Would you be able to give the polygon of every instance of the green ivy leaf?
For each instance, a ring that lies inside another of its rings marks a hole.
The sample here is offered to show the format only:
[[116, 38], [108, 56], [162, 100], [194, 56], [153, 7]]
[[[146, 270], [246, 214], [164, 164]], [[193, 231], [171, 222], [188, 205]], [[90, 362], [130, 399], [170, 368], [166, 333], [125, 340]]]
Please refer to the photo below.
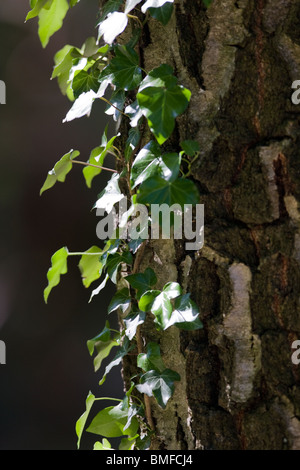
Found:
[[197, 204], [199, 201], [199, 194], [196, 185], [190, 180], [182, 178], [177, 179], [174, 181], [170, 181], [166, 180], [160, 176], [154, 175], [143, 182], [140, 187], [140, 190], [137, 197], [138, 202], [142, 204], [167, 204], [171, 206], [174, 204], [179, 204], [182, 208], [186, 204]]
[[128, 338], [131, 341], [134, 337], [136, 334], [137, 327], [142, 324], [143, 324], [146, 318], [146, 313], [141, 311], [137, 311], [139, 312], [130, 313], [124, 320], [125, 328], [125, 334]]
[[151, 16], [159, 21], [164, 25], [168, 25], [167, 24], [171, 18], [173, 11], [173, 3], [169, 2], [165, 2], [164, 5], [159, 8], [153, 8], [149, 7], [148, 10]]
[[47, 7], [48, 10], [53, 2], [53, 0], [35, 0], [37, 1], [30, 2], [30, 3], [32, 10], [30, 10], [26, 17], [26, 21], [35, 17], [37, 17], [42, 9]]
[[186, 140], [182, 142], [181, 143], [181, 147], [186, 154], [191, 157], [193, 157], [197, 154], [196, 153], [200, 151], [200, 147], [198, 142], [193, 140]]
[[154, 271], [150, 268], [145, 268], [147, 269], [143, 272], [145, 273], [140, 273], [129, 275], [125, 278], [133, 288], [136, 289], [136, 298], [139, 299], [145, 292], [150, 290], [152, 286], [154, 286], [157, 282], [157, 278]]
[[119, 290], [118, 290], [114, 296], [113, 297], [108, 307], [108, 315], [119, 308], [122, 311], [123, 315], [131, 304], [131, 297], [128, 288], [124, 288]]
[[49, 269], [47, 274], [48, 284], [44, 291], [44, 298], [46, 304], [50, 293], [53, 288], [59, 284], [61, 275], [66, 274], [67, 272], [67, 266], [68, 250], [65, 246], [59, 250], [55, 252], [51, 258], [51, 268]]
[[79, 450], [80, 444], [80, 443], [83, 431], [87, 420], [91, 409], [95, 400], [95, 396], [90, 392], [89, 393], [86, 400], [86, 408], [85, 412], [81, 415], [79, 419], [77, 420], [75, 430], [76, 428], [76, 433], [78, 438], [77, 443], [77, 447]]
[[157, 296], [160, 295], [161, 291], [157, 290], [149, 290], [143, 294], [139, 300], [138, 305], [140, 309], [140, 310], [145, 312], [150, 311], [154, 301]]
[[111, 337], [111, 333], [110, 326], [108, 321], [106, 321], [105, 326], [101, 332], [95, 337], [92, 339], [87, 341], [87, 345], [89, 352], [91, 356], [93, 355], [96, 343], [101, 342], [106, 342], [110, 341]]
[[109, 100], [111, 104], [112, 105], [109, 105], [105, 111], [106, 115], [110, 115], [113, 117], [114, 121], [118, 120], [121, 114], [121, 111], [123, 111], [124, 105], [126, 100], [126, 96], [124, 90], [120, 89], [113, 92]]
[[120, 365], [124, 356], [126, 356], [135, 346], [130, 344], [130, 343], [127, 337], [126, 336], [123, 344], [119, 349], [119, 350], [111, 362], [106, 366], [104, 374], [102, 378], [99, 383], [99, 385], [101, 385], [105, 382], [107, 374], [111, 371], [112, 368]]
[[94, 371], [97, 372], [100, 368], [104, 359], [108, 357], [113, 347], [119, 346], [119, 345], [118, 341], [112, 339], [106, 342], [102, 341], [97, 341], [95, 344], [95, 349], [96, 347], [97, 354], [95, 357], [93, 362], [94, 366]]
[[92, 291], [90, 299], [89, 298], [89, 303], [91, 302], [92, 298], [96, 295], [97, 295], [104, 289], [109, 278], [109, 277], [107, 274], [104, 279], [97, 288]]
[[[82, 280], [83, 284], [87, 289], [91, 283], [100, 278], [102, 272], [103, 266], [99, 259], [102, 251], [98, 246], [93, 246], [84, 253], [88, 253], [82, 255], [79, 264], [79, 268], [81, 272]], [[93, 257], [92, 253], [96, 253]]]
[[72, 88], [75, 98], [77, 98], [83, 93], [92, 90], [96, 93], [99, 88], [99, 78], [100, 72], [96, 69], [89, 70], [82, 70], [74, 76], [72, 83]]
[[102, 77], [109, 77], [112, 83], [122, 90], [128, 91], [136, 88], [140, 83], [142, 79], [142, 74], [141, 69], [139, 65], [139, 57], [137, 53], [131, 48], [127, 46], [121, 46], [119, 45], [114, 48], [115, 56], [111, 59], [110, 64], [103, 70]]
[[66, 45], [55, 54], [54, 59], [54, 66], [52, 74], [51, 79], [57, 78], [58, 84], [61, 91], [63, 95], [67, 95], [70, 100], [74, 100], [73, 90], [70, 85], [71, 81], [70, 75], [73, 65], [74, 58], [73, 55], [74, 51], [80, 52], [78, 51], [80, 50], [70, 45]]
[[164, 64], [159, 67], [151, 71], [141, 84], [137, 96], [138, 102], [144, 116], [147, 118], [149, 127], [156, 138], [159, 144], [163, 144], [172, 134], [175, 124], [175, 118], [186, 110], [192, 93], [187, 89], [177, 84], [177, 80], [173, 73], [173, 69], [167, 65]]
[[49, 9], [43, 8], [39, 11], [39, 28], [38, 33], [43, 47], [45, 48], [49, 41], [50, 37], [62, 27], [63, 21], [67, 13], [69, 8], [69, 3], [65, 0], [53, 0]]
[[106, 408], [99, 412], [93, 420], [90, 425], [87, 429], [87, 433], [88, 432], [111, 438], [115, 437], [119, 437], [125, 435], [134, 436], [136, 433], [139, 427], [138, 421], [135, 417], [131, 420], [131, 424], [124, 431], [128, 418], [128, 409], [123, 409], [123, 403], [121, 403], [115, 407], [111, 406]]
[[127, 141], [126, 140], [124, 155], [127, 162], [129, 161], [132, 155], [132, 153], [137, 146], [140, 140], [141, 135], [138, 127], [136, 127], [129, 130]]
[[136, 387], [139, 392], [156, 398], [158, 405], [165, 409], [168, 401], [172, 396], [174, 392], [174, 382], [180, 380], [179, 374], [174, 371], [169, 369], [165, 369], [162, 373], [155, 370], [149, 371], [141, 376], [140, 383]]
[[151, 341], [147, 346], [147, 352], [139, 354], [137, 360], [137, 366], [141, 368], [142, 370], [146, 372], [154, 370], [160, 373], [165, 370], [165, 366], [163, 362], [161, 357], [160, 348], [158, 344]]
[[98, 442], [95, 443], [93, 449], [94, 450], [113, 450], [111, 449], [111, 445], [110, 443], [107, 439], [103, 438], [102, 441], [102, 443]]
[[72, 167], [72, 160], [76, 158], [81, 152], [78, 151], [71, 150], [66, 154], [57, 162], [52, 170], [48, 172], [48, 175], [40, 191], [40, 195], [45, 191], [49, 189], [54, 186], [57, 181], [64, 182], [67, 174], [71, 171]]
[[117, 274], [120, 267], [122, 263], [128, 264], [132, 264], [133, 260], [132, 254], [129, 252], [125, 252], [123, 253], [117, 253], [113, 254], [108, 257], [106, 265], [107, 273], [112, 281], [116, 284], [117, 282]]

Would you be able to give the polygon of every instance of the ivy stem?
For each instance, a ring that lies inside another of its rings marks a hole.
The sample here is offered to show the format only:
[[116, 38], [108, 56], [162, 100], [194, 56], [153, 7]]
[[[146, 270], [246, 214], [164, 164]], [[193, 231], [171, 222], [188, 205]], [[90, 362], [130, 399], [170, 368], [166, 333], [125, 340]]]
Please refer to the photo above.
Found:
[[[150, 398], [148, 395], [144, 394], [145, 413], [147, 421], [152, 431], [156, 430], [155, 429], [155, 425], [152, 417], [151, 408], [151, 403]], [[142, 258], [143, 258], [146, 245], [146, 241], [144, 241], [141, 246], [137, 253], [132, 272], [132, 274], [136, 274], [139, 268]], [[136, 332], [136, 337], [138, 354], [144, 353], [143, 352], [143, 344], [141, 332], [141, 325], [138, 325]]]
[[120, 109], [111, 103], [110, 101], [103, 97], [99, 97], [100, 99], [108, 104], [114, 108], [118, 111], [123, 115], [124, 115], [124, 116], [129, 118], [129, 116]]
[[143, 30], [143, 24], [137, 16], [129, 14], [127, 14], [127, 17], [131, 18], [137, 21], [138, 21], [138, 22]]
[[94, 165], [87, 162], [77, 161], [79, 160], [73, 160], [72, 163], [75, 163], [80, 164], [86, 166], [94, 167], [95, 168], [112, 172], [117, 173], [118, 173], [117, 170], [116, 170], [109, 168], [101, 166]]
[[107, 400], [121, 402], [123, 401], [120, 399], [108, 397], [98, 397], [100, 398], [95, 398], [95, 401]]

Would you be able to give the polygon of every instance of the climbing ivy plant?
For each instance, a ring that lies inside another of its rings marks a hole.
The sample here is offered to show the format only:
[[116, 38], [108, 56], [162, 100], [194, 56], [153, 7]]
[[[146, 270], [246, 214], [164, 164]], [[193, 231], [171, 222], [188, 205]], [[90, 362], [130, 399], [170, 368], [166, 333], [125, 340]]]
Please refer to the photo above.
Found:
[[[198, 189], [189, 178], [192, 164], [197, 157], [199, 150], [197, 142], [191, 140], [181, 141], [181, 150], [165, 154], [162, 148], [173, 132], [176, 118], [187, 110], [192, 93], [179, 83], [170, 64], [162, 64], [152, 70], [144, 70], [140, 61], [138, 47], [146, 24], [150, 17], [166, 26], [172, 16], [174, 0], [107, 0], [101, 8], [98, 23], [98, 36], [88, 38], [81, 47], [66, 45], [55, 54], [52, 78], [56, 78], [61, 91], [73, 103], [64, 120], [69, 121], [89, 115], [95, 100], [104, 100], [107, 104], [106, 114], [112, 116], [113, 121], [128, 120], [128, 135], [108, 137], [107, 127], [98, 146], [91, 150], [88, 161], [79, 161], [79, 150], [71, 150], [61, 157], [49, 173], [41, 189], [41, 194], [53, 187], [58, 182], [64, 182], [74, 164], [83, 165], [83, 176], [89, 189], [94, 183], [94, 178], [103, 171], [112, 172], [111, 177], [95, 202], [94, 207], [109, 212], [125, 197], [130, 200], [130, 209], [103, 248], [92, 246], [84, 252], [74, 253], [63, 247], [54, 253], [47, 276], [48, 284], [44, 291], [44, 298], [46, 303], [53, 288], [59, 284], [61, 276], [67, 273], [69, 256], [78, 256], [83, 285], [87, 288], [97, 280], [101, 283], [91, 291], [90, 301], [104, 289], [108, 281], [116, 284], [116, 292], [108, 305], [108, 315], [118, 310], [121, 314], [120, 331], [112, 329], [108, 320], [101, 332], [87, 342], [89, 354], [94, 357], [94, 370], [100, 370], [104, 359], [112, 354], [112, 360], [105, 368], [99, 384], [103, 384], [112, 369], [120, 364], [127, 354], [136, 355], [138, 373], [131, 380], [131, 386], [122, 399], [104, 397], [96, 398], [90, 391], [86, 400], [86, 409], [75, 425], [79, 446], [93, 403], [100, 400], [118, 401], [116, 405], [103, 408], [92, 420], [86, 430], [103, 438], [94, 445], [95, 450], [111, 449], [109, 438], [121, 437], [119, 449], [148, 449], [155, 429], [149, 408], [149, 397], [153, 397], [163, 411], [174, 392], [175, 383], [181, 379], [177, 372], [166, 368], [161, 356], [159, 344], [152, 342], [143, 347], [141, 339], [141, 328], [146, 319], [150, 317], [158, 331], [164, 331], [171, 327], [193, 330], [202, 328], [197, 306], [177, 282], [167, 282], [160, 291], [156, 288], [157, 280], [155, 272], [150, 268], [140, 273], [138, 258], [146, 243], [145, 237], [132, 240], [120, 236], [122, 226], [134, 218], [136, 204], [197, 204], [199, 200]], [[52, 35], [61, 28], [68, 10], [77, 4], [80, 0], [31, 0], [27, 20], [38, 17], [38, 32], [42, 46], [46, 47]], [[112, 155], [121, 171], [103, 166], [107, 155]], [[132, 33], [125, 35], [127, 43], [116, 42], [130, 23]], [[123, 195], [119, 185], [122, 178], [127, 181], [129, 194]], [[124, 142], [123, 147], [118, 146], [117, 141]], [[207, 7], [211, 1], [205, 0]]]

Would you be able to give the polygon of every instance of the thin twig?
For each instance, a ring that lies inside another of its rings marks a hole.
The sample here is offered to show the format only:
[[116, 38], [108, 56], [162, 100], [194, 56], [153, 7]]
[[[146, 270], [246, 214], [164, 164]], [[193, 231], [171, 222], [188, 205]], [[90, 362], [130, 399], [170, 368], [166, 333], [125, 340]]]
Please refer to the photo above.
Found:
[[95, 168], [112, 172], [117, 173], [118, 173], [118, 171], [110, 168], [94, 165], [87, 162], [84, 162], [76, 160], [72, 160], [72, 163], [75, 163], [80, 164], [86, 166], [90, 166]]

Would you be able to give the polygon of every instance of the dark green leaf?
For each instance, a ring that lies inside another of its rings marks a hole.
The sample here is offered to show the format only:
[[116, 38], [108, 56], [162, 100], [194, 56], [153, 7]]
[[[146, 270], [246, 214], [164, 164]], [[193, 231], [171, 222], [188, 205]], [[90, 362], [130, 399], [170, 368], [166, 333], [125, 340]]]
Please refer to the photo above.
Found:
[[198, 142], [193, 140], [186, 140], [182, 142], [181, 143], [181, 147], [183, 150], [188, 156], [193, 157], [196, 153], [200, 151], [200, 147]]
[[157, 278], [154, 271], [150, 268], [146, 268], [146, 270], [142, 273], [133, 274], [126, 277], [126, 279], [133, 288], [136, 289], [136, 298], [139, 299], [145, 292], [150, 290], [152, 286], [156, 285], [157, 279]]
[[190, 180], [181, 178], [174, 181], [167, 181], [162, 177], [155, 175], [145, 180], [140, 187], [140, 191], [137, 199], [139, 203], [146, 204], [166, 204], [170, 206], [174, 204], [179, 204], [182, 208], [186, 204], [197, 204], [199, 201], [199, 194], [196, 185]]
[[103, 2], [101, 2], [101, 7], [100, 12], [101, 10], [101, 16], [98, 24], [103, 21], [108, 14], [119, 10], [120, 5], [123, 3], [123, 0], [107, 0], [103, 6]]
[[119, 349], [119, 350], [111, 362], [106, 366], [104, 374], [100, 382], [98, 383], [101, 385], [105, 382], [107, 374], [111, 371], [112, 368], [120, 365], [124, 356], [126, 356], [134, 347], [134, 345], [130, 344], [130, 343], [127, 337], [126, 336], [123, 344]]
[[140, 85], [139, 92], [137, 96], [138, 102], [144, 116], [147, 118], [150, 129], [155, 136], [159, 144], [163, 144], [168, 139], [172, 133], [175, 125], [175, 118], [186, 110], [191, 96], [191, 92], [182, 86], [177, 85], [177, 80], [172, 73], [174, 72], [168, 65], [163, 65], [150, 72]]
[[122, 312], [124, 314], [128, 308], [131, 302], [131, 297], [128, 288], [123, 288], [116, 292], [116, 293], [113, 297], [108, 307], [108, 312], [109, 314], [118, 309], [119, 308]]
[[103, 70], [103, 76], [109, 77], [113, 84], [125, 91], [134, 89], [141, 83], [142, 77], [141, 69], [139, 65], [139, 58], [137, 53], [131, 48], [127, 46], [116, 46], [114, 50], [115, 52], [115, 57], [111, 60], [109, 65]]
[[72, 88], [74, 95], [76, 99], [83, 93], [92, 90], [96, 93], [99, 88], [99, 70], [92, 69], [87, 71], [82, 70], [74, 76], [72, 83]]
[[159, 21], [164, 25], [167, 25], [172, 15], [173, 11], [173, 3], [169, 2], [165, 2], [164, 5], [159, 8], [153, 8], [149, 7], [148, 10], [151, 16]]

